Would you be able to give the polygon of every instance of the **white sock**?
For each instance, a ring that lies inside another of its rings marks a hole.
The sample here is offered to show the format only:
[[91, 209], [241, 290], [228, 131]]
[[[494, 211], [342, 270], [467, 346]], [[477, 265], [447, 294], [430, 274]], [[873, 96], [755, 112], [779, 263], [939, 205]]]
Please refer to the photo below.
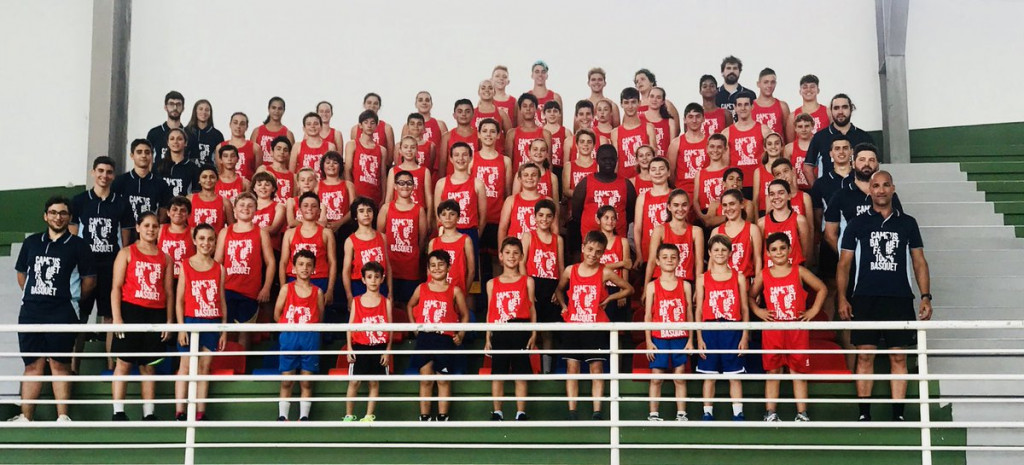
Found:
[[525, 415], [525, 412], [523, 411], [517, 411], [517, 418], [520, 415]]
[[113, 405], [113, 412], [116, 413], [124, 412], [124, 403], [118, 402], [114, 402]]
[[503, 417], [503, 413], [502, 410], [496, 410], [492, 412], [496, 414], [497, 414], [502, 417]]
[[290, 407], [290, 402], [288, 401], [279, 401], [279, 416], [281, 416], [287, 418], [289, 413]]
[[310, 413], [312, 402], [310, 401], [300, 401], [300, 417], [308, 417]]
[[712, 414], [713, 412], [713, 406], [703, 406], [703, 413], [708, 414]]
[[732, 405], [734, 417], [735, 416], [743, 413], [743, 404], [741, 403], [734, 403]]
[[143, 415], [146, 416], [153, 415], [155, 410], [155, 405], [152, 403], [144, 403], [143, 406]]
[[652, 412], [649, 412], [649, 416], [657, 417], [659, 416], [659, 412], [654, 411], [650, 411]]
[[681, 410], [677, 410], [677, 416], [680, 415], [685, 415], [686, 413], [685, 411]]

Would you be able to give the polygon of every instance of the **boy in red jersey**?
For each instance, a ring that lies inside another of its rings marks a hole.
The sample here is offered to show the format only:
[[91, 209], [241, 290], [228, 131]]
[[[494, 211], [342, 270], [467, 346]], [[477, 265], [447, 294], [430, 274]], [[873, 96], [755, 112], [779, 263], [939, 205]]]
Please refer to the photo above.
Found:
[[[766, 238], [774, 232], [783, 232], [790, 238], [791, 250], [790, 259], [793, 265], [800, 265], [813, 258], [813, 251], [811, 247], [813, 236], [810, 224], [805, 216], [796, 212], [791, 205], [791, 188], [789, 183], [780, 179], [776, 179], [769, 183], [768, 194], [768, 210], [765, 216], [758, 219], [757, 224]], [[764, 249], [766, 255], [764, 262], [765, 267], [773, 266], [768, 253], [768, 246], [766, 242]]]
[[617, 169], [618, 176], [628, 179], [633, 178], [636, 174], [638, 169], [636, 157], [636, 151], [642, 145], [649, 145], [656, 140], [654, 127], [640, 118], [638, 111], [640, 99], [640, 93], [635, 87], [627, 87], [620, 93], [620, 102], [622, 106], [624, 115], [622, 120], [622, 124], [614, 129], [611, 134], [611, 142], [618, 152], [619, 162]]
[[[591, 116], [595, 107], [599, 101], [607, 98], [603, 95], [603, 91], [607, 84], [605, 71], [599, 67], [595, 67], [588, 70], [588, 86], [590, 90], [590, 95], [587, 99], [591, 104]], [[620, 110], [618, 105], [608, 99], [612, 110], [610, 116], [610, 124], [614, 127], [620, 126]], [[590, 121], [585, 125], [577, 125], [574, 129], [586, 128], [591, 129]], [[577, 103], [577, 114], [580, 107]]]
[[[610, 303], [634, 294], [632, 286], [613, 271], [600, 264], [600, 260], [607, 246], [607, 239], [601, 231], [590, 231], [583, 240], [582, 253], [583, 261], [579, 264], [568, 267], [561, 273], [555, 297], [562, 309], [561, 314], [566, 323], [610, 323], [605, 307]], [[561, 332], [561, 349], [577, 351], [592, 350], [590, 354], [576, 353], [566, 355], [567, 374], [580, 374], [580, 361], [588, 362], [590, 374], [604, 373], [603, 362], [609, 357], [603, 352], [609, 349], [609, 335], [607, 331], [583, 331]], [[566, 392], [568, 399], [568, 419], [574, 420], [578, 419], [576, 398], [579, 394], [579, 379], [566, 379]], [[592, 419], [603, 420], [599, 398], [603, 395], [603, 380], [597, 379], [592, 381], [593, 411]], [[621, 290], [609, 296], [605, 285], [607, 281]]]
[[293, 196], [295, 181], [294, 173], [290, 171], [288, 164], [292, 145], [291, 141], [286, 137], [280, 136], [272, 140], [270, 154], [272, 159], [272, 163], [266, 164], [262, 164], [256, 169], [256, 173], [266, 172], [274, 176], [276, 182], [275, 201], [283, 205], [287, 203], [287, 200]]
[[357, 229], [345, 241], [343, 248], [342, 282], [344, 287], [350, 308], [353, 299], [365, 293], [367, 289], [363, 283], [361, 271], [363, 265], [370, 262], [375, 262], [383, 267], [385, 280], [378, 291], [386, 297], [391, 286], [390, 266], [387, 257], [388, 243], [386, 237], [375, 228], [374, 220], [377, 215], [377, 207], [367, 198], [357, 198], [350, 207], [352, 216], [356, 219]]
[[[446, 250], [433, 250], [428, 256], [428, 280], [417, 288], [409, 302], [409, 321], [421, 324], [454, 323], [468, 323], [469, 317], [465, 296], [462, 289], [449, 283], [450, 256]], [[459, 356], [452, 354], [434, 354], [433, 351], [448, 351], [457, 349], [463, 343], [464, 331], [439, 331], [435, 332], [418, 332], [415, 350], [422, 353], [415, 354], [410, 361], [410, 366], [418, 367], [420, 375], [453, 374], [462, 363]], [[438, 401], [438, 413], [436, 417], [431, 416], [431, 401], [420, 401], [420, 421], [449, 421], [449, 400]], [[437, 381], [438, 397], [445, 398], [451, 397], [451, 381]], [[419, 397], [430, 397], [433, 393], [434, 381], [425, 380], [420, 382]]]
[[[689, 307], [692, 300], [692, 288], [690, 283], [677, 278], [674, 273], [679, 261], [679, 250], [670, 244], [662, 244], [657, 251], [657, 262], [662, 271], [659, 278], [647, 284], [645, 288], [645, 322], [674, 323], [693, 321], [693, 310]], [[663, 351], [693, 350], [693, 343], [687, 330], [645, 330], [647, 348], [653, 351], [646, 354], [653, 374], [662, 374], [671, 371], [676, 374], [684, 374], [687, 362], [687, 353], [665, 353], [652, 350]], [[662, 421], [658, 411], [659, 401], [655, 399], [661, 396], [662, 379], [651, 379], [649, 388], [650, 405], [649, 421]], [[674, 382], [677, 412], [675, 417], [677, 421], [688, 421], [685, 409], [686, 380], [677, 378]]]
[[707, 144], [708, 164], [694, 175], [693, 193], [694, 205], [699, 212], [708, 214], [712, 201], [720, 199], [725, 189], [723, 185], [723, 177], [730, 164], [726, 136], [719, 134], [709, 136]]
[[551, 169], [558, 179], [561, 179], [562, 170], [565, 159], [565, 141], [573, 132], [562, 125], [563, 118], [562, 109], [559, 103], [554, 101], [549, 101], [543, 107], [544, 123], [543, 128], [551, 135], [549, 147]]
[[[770, 260], [773, 266], [765, 268], [754, 280], [749, 297], [749, 306], [757, 316], [766, 322], [779, 321], [811, 321], [820, 310], [826, 297], [825, 284], [804, 267], [790, 263], [790, 237], [780, 231], [769, 235], [766, 241]], [[800, 350], [809, 349], [809, 330], [766, 330], [762, 331], [762, 350]], [[792, 353], [763, 353], [763, 366], [768, 374], [781, 374], [786, 367], [793, 373], [804, 373], [810, 369], [808, 354]], [[810, 421], [807, 411], [807, 404], [798, 400], [808, 398], [807, 380], [793, 379], [794, 398], [798, 399], [795, 421], [800, 422]], [[768, 379], [765, 383], [765, 396], [769, 399], [779, 398], [780, 379]], [[764, 422], [781, 422], [776, 412], [777, 402], [767, 400]], [[810, 309], [806, 309], [807, 286], [815, 292], [815, 299]], [[757, 304], [756, 297], [761, 291], [767, 308], [762, 308]]]
[[450, 199], [441, 202], [436, 209], [436, 218], [440, 231], [437, 236], [428, 243], [427, 251], [431, 252], [439, 250], [447, 253], [449, 257], [448, 264], [450, 270], [448, 274], [447, 282], [461, 289], [464, 294], [468, 294], [469, 288], [475, 276], [476, 268], [476, 257], [470, 237], [457, 229], [460, 207], [456, 201]]
[[790, 108], [786, 102], [774, 97], [774, 92], [777, 84], [775, 71], [770, 68], [764, 68], [759, 74], [757, 85], [759, 92], [753, 103], [752, 114], [754, 120], [768, 127], [770, 131], [783, 135], [791, 132], [787, 126], [790, 114]]
[[411, 197], [414, 190], [414, 178], [412, 174], [403, 170], [394, 175], [397, 196], [392, 202], [384, 205], [377, 217], [377, 230], [386, 235], [388, 261], [392, 270], [391, 274], [393, 289], [390, 296], [395, 304], [402, 305], [408, 301], [421, 279], [420, 255], [425, 243], [429, 226], [426, 210], [423, 205], [414, 202]]
[[[423, 115], [416, 113], [412, 113], [408, 116], [406, 125], [408, 133], [405, 137], [412, 136], [417, 143], [415, 149], [415, 161], [418, 166], [426, 168], [431, 173], [431, 179], [436, 181], [438, 178], [439, 151], [440, 143], [443, 134], [438, 134], [436, 138], [438, 142], [436, 143], [430, 138], [426, 132], [426, 124]], [[404, 164], [404, 159], [396, 157], [397, 163]]]
[[[542, 110], [543, 106], [549, 101], [555, 101], [561, 106], [563, 101], [559, 94], [547, 88], [548, 73], [549, 69], [548, 65], [542, 60], [538, 60], [531, 66], [531, 76], [534, 84], [533, 88], [528, 92], [537, 98], [537, 102], [534, 114], [533, 112], [535, 123], [539, 126], [544, 124]], [[525, 120], [525, 115], [520, 107], [520, 113]]]
[[[485, 283], [489, 303], [488, 307], [487, 322], [493, 324], [503, 324], [528, 322], [533, 323], [537, 321], [534, 303], [534, 282], [532, 278], [521, 273], [520, 266], [524, 250], [520, 240], [511, 236], [502, 241], [499, 257], [503, 267], [503, 273]], [[535, 348], [536, 331], [486, 331], [485, 351], [530, 350]], [[502, 353], [492, 354], [491, 373], [495, 375], [528, 375], [533, 373], [528, 352], [514, 354]], [[493, 407], [491, 421], [503, 421], [500, 397], [504, 397], [504, 380], [492, 380]], [[525, 398], [528, 394], [526, 379], [518, 379], [514, 381], [516, 397]], [[515, 402], [517, 406], [516, 421], [524, 421], [528, 419], [525, 410], [526, 400], [520, 399]]]
[[724, 108], [717, 103], [718, 87], [717, 81], [714, 76], [705, 74], [699, 80], [699, 92], [702, 98], [701, 104], [705, 118], [701, 127], [701, 132], [706, 136], [720, 133], [735, 121], [731, 109]]
[[[316, 256], [310, 250], [299, 250], [291, 260], [296, 280], [282, 286], [275, 307], [274, 320], [284, 325], [315, 324], [320, 322], [326, 299], [324, 292], [310, 281], [316, 266]], [[279, 336], [280, 350], [290, 352], [304, 352], [295, 355], [287, 354], [280, 356], [280, 370], [282, 375], [293, 375], [300, 370], [302, 375], [311, 375], [319, 372], [319, 355], [304, 353], [320, 350], [320, 333], [311, 331], [299, 332], [282, 331]], [[312, 402], [307, 400], [301, 400], [299, 421], [309, 421]], [[280, 387], [280, 398], [291, 398], [294, 380], [282, 380]], [[313, 393], [312, 381], [300, 380], [301, 399], [311, 398]], [[291, 402], [284, 400], [279, 402], [279, 412], [278, 421], [287, 421]]]
[[190, 201], [184, 197], [178, 196], [171, 199], [168, 216], [170, 223], [161, 225], [157, 242], [161, 251], [171, 257], [173, 264], [173, 279], [177, 279], [180, 274], [181, 265], [182, 261], [186, 260], [195, 253], [193, 243], [191, 239], [191, 229], [188, 224], [192, 206]]
[[[394, 152], [395, 138], [392, 126], [384, 121], [379, 120], [370, 136], [375, 144], [380, 145], [386, 152], [382, 165], [387, 166], [391, 165], [389, 156]], [[363, 100], [364, 114], [368, 111], [374, 113], [374, 115], [379, 115], [382, 101], [380, 95], [371, 91], [365, 95]], [[362, 126], [363, 120], [361, 116], [359, 122], [350, 129], [351, 139], [355, 140], [359, 138], [361, 133], [364, 129]]]
[[693, 181], [698, 172], [709, 164], [706, 148], [708, 143], [708, 137], [703, 134], [702, 127], [705, 120], [704, 111], [698, 103], [690, 103], [684, 108], [683, 121], [683, 133], [671, 142], [667, 151], [667, 157], [670, 163], [670, 176], [676, 187], [682, 188], [688, 192], [693, 192]]
[[519, 165], [529, 161], [529, 151], [533, 140], [542, 138], [547, 141], [549, 148], [551, 143], [551, 134], [542, 128], [540, 124], [528, 116], [538, 113], [538, 102], [537, 97], [529, 93], [523, 93], [517, 101], [518, 112], [521, 119], [516, 127], [507, 131], [505, 139], [505, 154], [512, 158], [513, 169], [517, 170]]
[[[555, 203], [549, 199], [541, 199], [534, 204], [533, 214], [535, 229], [523, 235], [521, 239], [525, 255], [524, 260], [520, 262], [520, 272], [532, 278], [535, 286], [535, 305], [538, 315], [538, 320], [542, 322], [559, 322], [561, 318], [553, 296], [558, 284], [558, 277], [562, 274], [565, 264], [563, 239], [554, 232], [553, 226], [557, 209]], [[553, 333], [546, 331], [541, 333], [541, 347], [547, 351], [554, 347]], [[542, 359], [542, 368], [545, 373], [550, 372], [552, 357], [546, 354]]]
[[[708, 270], [696, 280], [696, 308], [701, 309], [701, 322], [749, 322], [749, 314], [747, 298], [747, 278], [730, 268], [731, 241], [723, 235], [714, 235], [708, 241], [710, 260]], [[696, 338], [700, 357], [697, 362], [696, 372], [712, 374], [736, 374], [746, 372], [741, 353], [705, 353], [706, 350], [729, 350], [742, 351], [748, 349], [748, 330], [698, 330]], [[733, 421], [744, 421], [742, 398], [742, 385], [740, 379], [729, 379]], [[715, 398], [716, 379], [706, 379], [703, 384], [703, 397], [708, 399]], [[702, 420], [707, 421], [714, 420], [712, 401], [704, 401]]]
[[798, 115], [802, 114], [809, 114], [812, 118], [813, 126], [811, 131], [812, 135], [820, 130], [827, 128], [831, 123], [831, 117], [827, 107], [816, 101], [819, 94], [819, 80], [816, 75], [808, 74], [801, 78], [799, 84], [799, 92], [801, 96], [802, 102], [801, 106], [796, 108], [790, 115], [787, 124], [787, 140], [795, 140], [794, 132], [796, 127], [793, 123]]
[[386, 166], [390, 166], [390, 158], [391, 152], [373, 139], [379, 123], [378, 115], [369, 109], [359, 115], [358, 134], [354, 134], [353, 140], [349, 141], [345, 148], [344, 160], [345, 178], [354, 184], [356, 194], [371, 199], [378, 205], [382, 200], [383, 182], [386, 177]]
[[[796, 170], [797, 182], [797, 187], [802, 190], [806, 191], [810, 190], [810, 183], [806, 173], [803, 169], [807, 157], [807, 153], [813, 133], [814, 120], [810, 115], [802, 114], [793, 118], [795, 127], [795, 139], [790, 142], [785, 146], [784, 153], [784, 157], [791, 161]], [[812, 175], [817, 173], [812, 171]]]
[[453, 170], [451, 174], [441, 179], [434, 188], [434, 198], [437, 203], [452, 199], [460, 206], [457, 227], [460, 232], [469, 236], [473, 245], [474, 253], [479, 250], [479, 239], [486, 225], [487, 209], [487, 202], [486, 189], [482, 180], [473, 176], [471, 166], [474, 150], [467, 142], [456, 142], [449, 151], [449, 157]]
[[493, 84], [495, 92], [494, 98], [495, 104], [509, 117], [512, 127], [518, 126], [517, 101], [515, 97], [507, 93], [507, 86], [510, 81], [507, 67], [502, 65], [497, 65], [492, 71], [491, 80]]
[[[234, 211], [236, 223], [223, 229], [218, 237], [214, 258], [225, 266], [226, 276], [224, 284], [226, 304], [225, 309], [227, 320], [234, 323], [248, 323], [255, 322], [260, 304], [270, 302], [275, 268], [275, 258], [269, 233], [257, 227], [253, 222], [257, 201], [252, 193], [242, 193], [235, 202]], [[238, 334], [238, 341], [244, 348], [248, 348], [248, 333], [243, 332]], [[263, 272], [262, 284], [259, 278]]]
[[753, 98], [742, 93], [735, 95], [735, 111], [737, 119], [735, 123], [722, 131], [722, 135], [728, 139], [728, 148], [731, 155], [729, 166], [740, 167], [744, 172], [744, 195], [752, 199], [752, 189], [754, 173], [764, 149], [764, 140], [771, 132], [768, 127], [754, 120], [752, 114]]
[[468, 99], [459, 99], [454, 103], [453, 116], [456, 122], [456, 127], [442, 136], [439, 152], [444, 154], [438, 161], [438, 177], [452, 174], [454, 169], [449, 158], [453, 147], [460, 142], [466, 144], [471, 150], [470, 156], [477, 150], [479, 144], [477, 130], [473, 123], [474, 110], [472, 102]]
[[316, 194], [312, 192], [306, 192], [299, 197], [299, 207], [302, 215], [302, 219], [299, 225], [285, 232], [282, 241], [281, 259], [279, 265], [279, 284], [283, 288], [285, 283], [294, 279], [294, 255], [301, 250], [308, 250], [314, 253], [317, 258], [315, 267], [310, 278], [311, 283], [325, 292], [327, 305], [332, 304], [337, 274], [335, 237], [333, 233], [317, 222], [320, 217], [320, 202]]
[[[379, 263], [372, 261], [363, 264], [361, 270], [362, 281], [365, 292], [354, 299], [350, 314], [349, 324], [386, 324], [392, 322], [392, 302], [380, 293], [385, 274], [385, 268]], [[392, 333], [388, 331], [347, 331], [347, 344], [351, 351], [347, 354], [350, 375], [387, 375], [389, 368], [389, 354], [359, 353], [369, 351], [381, 351], [390, 352], [392, 347]], [[357, 396], [361, 382], [357, 380], [350, 380], [347, 387], [346, 414], [343, 421], [349, 422], [358, 419], [354, 413], [354, 400]], [[377, 418], [374, 414], [375, 399], [379, 394], [379, 381], [368, 381], [369, 388], [366, 414], [359, 422], [372, 422]]]

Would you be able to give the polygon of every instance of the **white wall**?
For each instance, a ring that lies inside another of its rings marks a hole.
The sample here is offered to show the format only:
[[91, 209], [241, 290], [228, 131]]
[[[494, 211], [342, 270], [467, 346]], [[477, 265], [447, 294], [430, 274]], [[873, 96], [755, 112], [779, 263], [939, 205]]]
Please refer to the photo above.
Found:
[[631, 2], [606, 0], [570, 1], [525, 0], [348, 2], [256, 0], [187, 0], [172, 2], [134, 2], [133, 8], [128, 137], [143, 137], [149, 128], [163, 121], [162, 98], [169, 89], [179, 90], [187, 97], [185, 120], [195, 100], [203, 97], [212, 101], [216, 126], [226, 133], [229, 114], [240, 110], [249, 114], [251, 131], [264, 119], [268, 97], [282, 95], [288, 105], [284, 123], [298, 134], [302, 115], [322, 99], [333, 102], [336, 116], [331, 125], [348, 130], [360, 112], [362, 96], [371, 90], [383, 95], [382, 118], [399, 127], [411, 110], [417, 90], [431, 90], [435, 104], [434, 115], [451, 123], [452, 103], [462, 96], [476, 101], [476, 86], [499, 62], [511, 68], [510, 94], [530, 89], [530, 64], [541, 58], [551, 66], [548, 87], [560, 93], [568, 107], [589, 94], [585, 74], [591, 66], [602, 66], [609, 72], [606, 95], [617, 99], [620, 89], [631, 84], [634, 71], [644, 66], [654, 71], [669, 97], [679, 107], [697, 99], [698, 77], [706, 73], [719, 76], [721, 58], [732, 53], [745, 61], [741, 83], [753, 88], [759, 70], [768, 65], [778, 71], [778, 97], [799, 105], [798, 79], [809, 72], [820, 77], [822, 102], [841, 91], [850, 94], [859, 108], [853, 121], [865, 129], [881, 128], [873, 1], [823, 3], [809, 0], [759, 1], [752, 0]]
[[0, 0], [0, 29], [4, 37], [0, 45], [0, 100], [3, 110], [0, 114], [0, 132], [4, 135], [0, 156], [4, 161], [0, 174], [0, 190], [32, 188], [84, 183], [87, 154], [92, 28], [92, 1], [68, 0]]
[[910, 129], [1024, 121], [1024, 98], [1021, 93], [1020, 78], [1024, 73], [1024, 62], [1021, 58], [1024, 47], [1024, 33], [1020, 28], [1020, 20], [1024, 15], [1024, 2], [1013, 0], [973, 0], [969, 2], [953, 0], [915, 0], [910, 3], [906, 57], [908, 92], [909, 121]]

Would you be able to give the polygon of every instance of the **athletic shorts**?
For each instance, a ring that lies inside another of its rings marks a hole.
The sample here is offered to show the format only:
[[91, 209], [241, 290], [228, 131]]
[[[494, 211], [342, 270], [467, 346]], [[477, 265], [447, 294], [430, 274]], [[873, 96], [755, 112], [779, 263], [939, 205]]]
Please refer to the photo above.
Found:
[[[280, 332], [279, 338], [280, 351], [301, 352], [318, 351], [320, 347], [321, 335], [317, 332]], [[302, 354], [281, 354], [279, 361], [279, 368], [281, 372], [295, 372], [299, 371], [313, 373], [319, 373], [319, 355], [306, 353]]]
[[538, 322], [562, 322], [561, 309], [557, 303], [552, 303], [551, 300], [557, 288], [558, 280], [534, 277], [535, 291], [535, 306]]
[[[18, 332], [19, 349], [23, 353], [69, 353], [73, 351], [77, 335], [75, 333], [27, 332], [23, 333]], [[73, 305], [69, 302], [52, 306], [40, 305], [32, 303], [22, 305], [18, 318], [18, 324], [71, 324], [78, 323], [79, 319]], [[71, 355], [49, 357], [50, 359], [60, 363], [70, 363]], [[41, 358], [36, 356], [24, 356], [23, 360], [26, 366]]]
[[[492, 354], [491, 374], [532, 374], [533, 370], [530, 361], [529, 353], [524, 350], [531, 335], [531, 331], [492, 331], [491, 336], [491, 348], [495, 350], [520, 350], [524, 352], [513, 354]], [[525, 323], [529, 320], [511, 320], [507, 324]]]
[[259, 303], [256, 299], [252, 299], [234, 291], [225, 290], [225, 298], [227, 307], [228, 319], [227, 321], [231, 323], [254, 323], [257, 317], [259, 307]]
[[395, 287], [393, 295], [393, 301], [400, 303], [408, 303], [412, 295], [421, 282], [421, 281], [398, 279], [393, 279], [393, 284]]
[[[471, 228], [457, 228], [457, 231], [468, 236], [472, 244], [473, 248], [474, 256], [479, 256], [480, 248], [480, 237], [479, 230], [475, 227]], [[479, 260], [477, 260], [477, 265], [479, 265]]]
[[[210, 351], [218, 351], [220, 332], [212, 331], [214, 332], [203, 332], [199, 333], [199, 339], [200, 349], [205, 348]], [[221, 318], [207, 318], [185, 317], [183, 323], [190, 324], [216, 324], [221, 323]], [[179, 344], [177, 346], [179, 352], [190, 352], [190, 345], [183, 346]], [[191, 340], [192, 335], [190, 332], [189, 336]]]
[[496, 255], [498, 251], [497, 236], [498, 238], [498, 225], [493, 223], [487, 223], [480, 238], [480, 250], [481, 254], [485, 254]]
[[410, 360], [410, 367], [418, 370], [427, 364], [432, 362], [433, 371], [438, 374], [454, 374], [460, 365], [460, 354], [440, 354], [432, 352], [443, 350], [457, 350], [458, 346], [454, 342], [453, 337], [436, 333], [420, 332], [416, 339], [415, 350], [420, 353], [413, 354]]
[[97, 264], [96, 268], [96, 286], [91, 294], [87, 298], [80, 300], [80, 323], [88, 323], [94, 306], [96, 307], [98, 316], [105, 318], [112, 318], [112, 313], [110, 299], [113, 279], [112, 272], [112, 264], [109, 265]]
[[[809, 330], [762, 330], [762, 350], [809, 350]], [[762, 361], [764, 370], [769, 371], [788, 366], [791, 373], [806, 373], [810, 370], [809, 358], [807, 354], [787, 353], [762, 353]]]
[[[367, 354], [355, 353], [356, 361], [349, 365], [349, 375], [384, 375], [388, 374], [389, 367], [386, 367], [380, 364], [381, 356], [379, 353]], [[386, 344], [368, 345], [354, 344], [352, 350], [357, 352], [362, 351], [378, 351], [386, 349]]]
[[[649, 363], [649, 368], [654, 369], [659, 369], [667, 371], [671, 371], [679, 367], [685, 366], [687, 362], [687, 355], [683, 353], [656, 352], [654, 360]], [[681, 350], [685, 349], [689, 339], [688, 337], [683, 337], [667, 339], [652, 337], [652, 341], [656, 349], [660, 351]]]
[[[111, 351], [117, 353], [150, 353], [165, 352], [167, 348], [162, 340], [160, 332], [125, 332], [123, 338], [114, 337], [111, 346]], [[156, 309], [139, 306], [132, 303], [121, 301], [121, 314], [124, 324], [162, 324], [167, 323], [165, 309]], [[136, 357], [132, 356], [119, 356], [118, 359], [130, 363], [140, 365], [156, 365], [166, 357], [145, 355]]]
[[608, 360], [608, 354], [596, 351], [606, 351], [609, 349], [609, 331], [559, 331], [559, 348], [563, 350], [588, 350], [595, 351], [594, 353], [575, 353], [562, 355], [564, 359], [570, 360], [574, 360], [587, 362]]
[[[356, 280], [351, 281], [352, 298], [360, 296], [366, 293], [367, 291], [366, 285], [362, 281]], [[380, 294], [386, 298], [389, 294], [388, 288], [386, 282], [382, 282], [379, 289]]]
[[[704, 358], [698, 358], [696, 371], [702, 373], [717, 374], [715, 373], [729, 374], [746, 372], [743, 361], [737, 353], [706, 353]], [[703, 330], [699, 336], [703, 339], [706, 350], [738, 350], [739, 343], [742, 338], [742, 330]]]
[[[913, 297], [865, 296], [854, 296], [851, 301], [853, 309], [853, 321], [868, 322], [916, 321], [916, 316]], [[914, 330], [852, 330], [851, 335], [851, 343], [855, 346], [870, 346], [894, 348], [904, 348], [916, 346], [918, 333]]]

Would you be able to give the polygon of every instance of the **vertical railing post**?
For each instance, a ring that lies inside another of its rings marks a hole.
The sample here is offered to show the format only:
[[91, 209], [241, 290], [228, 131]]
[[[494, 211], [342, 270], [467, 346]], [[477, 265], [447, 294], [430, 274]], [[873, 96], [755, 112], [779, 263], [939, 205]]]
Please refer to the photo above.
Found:
[[619, 372], [619, 345], [618, 332], [614, 330], [608, 332], [610, 340], [609, 345], [610, 351], [609, 355], [610, 391], [609, 395], [610, 415], [610, 420], [612, 423], [610, 430], [610, 465], [619, 465], [620, 461], [620, 433], [617, 423], [620, 419], [619, 404], [620, 395], [618, 374]]
[[919, 396], [921, 401], [920, 406], [920, 420], [922, 424], [921, 433], [922, 461], [922, 465], [932, 465], [930, 415], [930, 401], [929, 383], [927, 376], [929, 373], [927, 355], [927, 332], [923, 329], [918, 329], [918, 347], [919, 351], [918, 360], [918, 368], [919, 374], [922, 378], [919, 382]]
[[[194, 377], [198, 374], [200, 339], [201, 332], [193, 331], [189, 333], [190, 337], [189, 342], [189, 358], [188, 376], [190, 377], [188, 381], [186, 410], [187, 414], [187, 419], [190, 424], [194, 424], [197, 419], [197, 396], [198, 384]], [[189, 426], [186, 428], [185, 461], [185, 465], [193, 465], [195, 462], [195, 426]]]

